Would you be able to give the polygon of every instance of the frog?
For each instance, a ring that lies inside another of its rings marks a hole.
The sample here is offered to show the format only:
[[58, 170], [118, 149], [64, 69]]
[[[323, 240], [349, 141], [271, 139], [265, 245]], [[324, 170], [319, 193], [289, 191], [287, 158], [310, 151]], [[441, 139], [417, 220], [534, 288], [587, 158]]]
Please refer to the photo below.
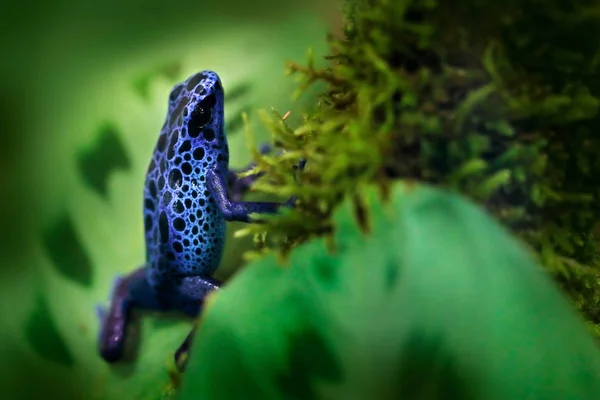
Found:
[[[134, 310], [163, 313], [178, 313], [196, 320], [201, 312], [205, 298], [210, 293], [221, 289], [223, 283], [213, 277], [223, 257], [226, 234], [226, 222], [261, 223], [260, 219], [251, 218], [252, 214], [276, 214], [283, 208], [295, 207], [296, 195], [283, 202], [246, 202], [241, 199], [261, 173], [240, 178], [238, 173], [252, 169], [253, 163], [240, 170], [230, 169], [228, 141], [224, 127], [224, 91], [221, 79], [215, 71], [205, 70], [190, 76], [173, 87], [169, 94], [167, 115], [154, 148], [146, 173], [143, 192], [143, 212], [146, 255], [144, 264], [128, 274], [118, 276], [114, 281], [108, 309], [99, 308], [100, 328], [98, 344], [100, 356], [108, 363], [112, 364], [124, 360], [128, 329]], [[195, 327], [174, 354], [176, 363], [189, 348]], [[274, 148], [266, 143], [259, 151], [263, 154], [271, 152]], [[294, 168], [303, 169], [303, 161]]]

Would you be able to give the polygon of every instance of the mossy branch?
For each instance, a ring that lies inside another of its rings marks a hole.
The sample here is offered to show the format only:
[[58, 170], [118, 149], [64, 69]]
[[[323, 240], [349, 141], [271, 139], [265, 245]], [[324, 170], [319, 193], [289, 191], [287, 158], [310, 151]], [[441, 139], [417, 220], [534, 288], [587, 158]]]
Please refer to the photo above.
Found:
[[[591, 321], [600, 323], [598, 250], [592, 229], [600, 219], [600, 191], [596, 182], [600, 171], [600, 137], [594, 134], [600, 125], [600, 52], [596, 37], [600, 37], [600, 14], [584, 0], [547, 2], [543, 8], [534, 0], [493, 3], [470, 0], [449, 3], [422, 0], [347, 0], [345, 38], [329, 38], [332, 52], [327, 68], [315, 68], [311, 51], [306, 66], [288, 62], [288, 72], [302, 78], [298, 94], [317, 81], [328, 85], [315, 108], [298, 127], [292, 128], [275, 113], [261, 115], [274, 140], [286, 152], [282, 157], [270, 158], [254, 154], [259, 170], [265, 173], [254, 189], [284, 195], [296, 193], [300, 201], [294, 211], [269, 219], [267, 225], [247, 228], [249, 233], [275, 240], [270, 245], [263, 239], [261, 251], [277, 247], [284, 254], [295, 244], [332, 231], [331, 212], [343, 198], [352, 198], [362, 184], [376, 182], [384, 192], [393, 179], [421, 180], [455, 190], [484, 204], [499, 220], [524, 240], [556, 277]], [[296, 182], [290, 172], [301, 157], [307, 159], [307, 167]], [[580, 40], [582, 31], [589, 40]]]

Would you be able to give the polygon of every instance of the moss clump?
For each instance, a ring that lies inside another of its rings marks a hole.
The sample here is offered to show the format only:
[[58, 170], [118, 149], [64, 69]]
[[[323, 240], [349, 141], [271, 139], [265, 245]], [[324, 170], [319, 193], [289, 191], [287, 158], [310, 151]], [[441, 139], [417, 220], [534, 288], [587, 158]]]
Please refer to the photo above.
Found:
[[[288, 151], [282, 159], [255, 156], [265, 176], [254, 189], [286, 195], [298, 192], [300, 203], [297, 210], [269, 220], [266, 226], [248, 228], [255, 233], [267, 231], [272, 238], [286, 238], [288, 246], [331, 231], [330, 213], [343, 197], [353, 196], [364, 183], [377, 182], [384, 193], [392, 180], [399, 179], [424, 181], [455, 190], [485, 205], [498, 219], [529, 244], [593, 323], [600, 323], [600, 285], [598, 277], [598, 251], [593, 235], [594, 224], [600, 220], [598, 175], [600, 171], [600, 110], [600, 7], [596, 2], [581, 0], [511, 0], [503, 2], [468, 0], [441, 3], [433, 0], [347, 0], [344, 38], [331, 38], [330, 66], [323, 69], [315, 68], [311, 59], [306, 67], [291, 63], [288, 68], [303, 79], [301, 89], [321, 80], [328, 86], [318, 105], [298, 128], [290, 129], [276, 114], [265, 119], [278, 145]], [[289, 175], [289, 167], [302, 156], [309, 161], [297, 184]]]

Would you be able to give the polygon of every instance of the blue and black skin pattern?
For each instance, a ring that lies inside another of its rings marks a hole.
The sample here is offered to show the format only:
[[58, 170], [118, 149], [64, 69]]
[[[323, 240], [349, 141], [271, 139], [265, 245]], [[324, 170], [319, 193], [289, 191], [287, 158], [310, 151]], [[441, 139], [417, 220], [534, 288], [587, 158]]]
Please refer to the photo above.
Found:
[[[229, 171], [229, 151], [224, 129], [224, 93], [221, 81], [215, 72], [203, 71], [174, 86], [170, 94], [167, 117], [155, 147], [146, 175], [143, 207], [146, 249], [146, 263], [140, 268], [116, 279], [108, 311], [102, 313], [99, 341], [99, 352], [106, 362], [112, 363], [122, 360], [124, 356], [127, 329], [132, 309], [165, 312], [179, 312], [194, 319], [199, 315], [205, 296], [210, 292], [220, 288], [221, 283], [211, 277], [220, 264], [224, 247], [227, 221], [256, 222], [249, 219], [250, 213], [276, 213], [281, 206], [293, 206], [295, 198], [291, 198], [285, 203], [263, 202], [242, 202], [241, 198], [257, 176], [238, 180], [235, 171]], [[176, 353], [176, 360], [189, 348], [193, 330]], [[268, 146], [262, 148], [261, 152], [271, 151]]]

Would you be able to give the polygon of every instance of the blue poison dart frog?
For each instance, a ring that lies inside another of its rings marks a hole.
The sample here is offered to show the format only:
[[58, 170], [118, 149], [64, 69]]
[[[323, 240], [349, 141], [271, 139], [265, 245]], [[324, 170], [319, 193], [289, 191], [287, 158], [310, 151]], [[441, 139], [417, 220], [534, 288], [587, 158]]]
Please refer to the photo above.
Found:
[[[248, 215], [254, 213], [276, 213], [280, 207], [293, 207], [295, 196], [285, 203], [265, 202], [242, 202], [241, 198], [258, 175], [238, 179], [235, 171], [229, 170], [229, 153], [227, 140], [224, 130], [224, 93], [221, 81], [215, 72], [203, 71], [174, 86], [169, 96], [168, 113], [150, 161], [145, 180], [143, 209], [146, 247], [146, 264], [129, 274], [116, 279], [107, 312], [100, 310], [101, 324], [99, 339], [99, 352], [104, 360], [113, 363], [123, 359], [130, 315], [133, 309], [163, 312], [179, 312], [193, 318], [198, 316], [207, 293], [221, 288], [221, 282], [211, 277], [219, 266], [223, 253], [227, 221], [253, 222]], [[188, 349], [194, 332], [193, 330], [175, 354], [176, 362]], [[262, 146], [261, 153], [270, 152], [270, 146]], [[303, 160], [297, 168], [301, 169], [305, 166]]]

